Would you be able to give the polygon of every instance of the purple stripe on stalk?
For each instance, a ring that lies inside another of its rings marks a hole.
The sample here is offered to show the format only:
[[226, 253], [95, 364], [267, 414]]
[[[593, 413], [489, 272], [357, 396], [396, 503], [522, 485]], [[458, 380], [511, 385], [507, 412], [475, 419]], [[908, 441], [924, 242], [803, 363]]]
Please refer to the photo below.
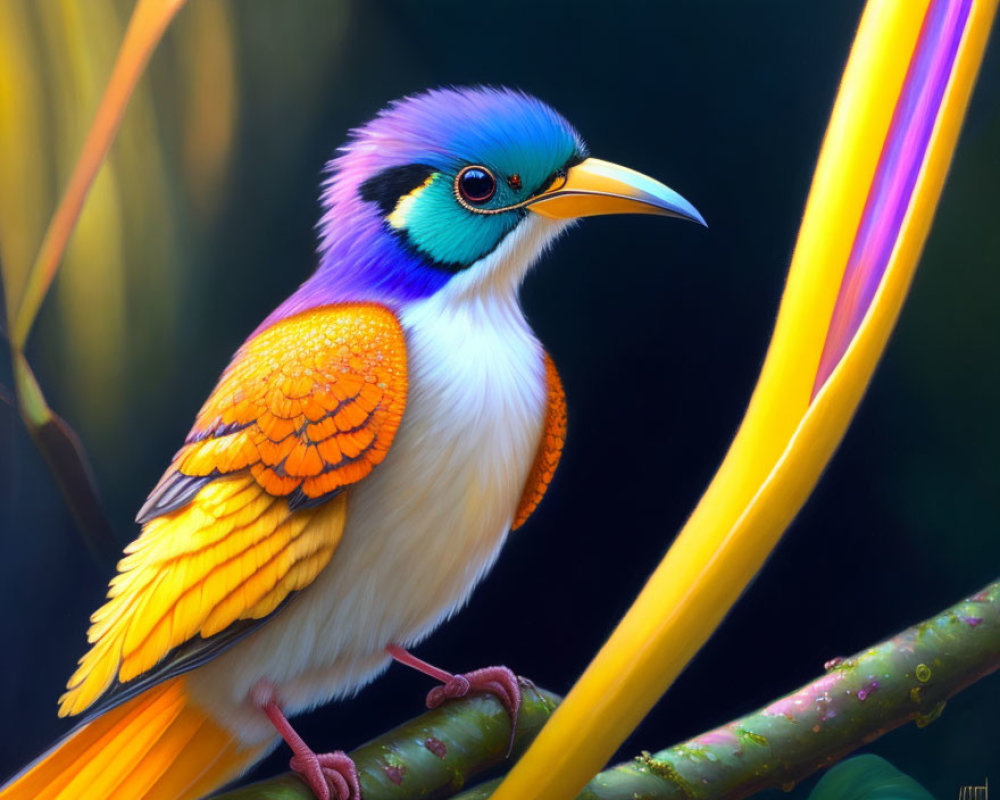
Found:
[[815, 396], [845, 353], [864, 317], [886, 270], [912, 196], [969, 16], [972, 0], [932, 0], [926, 14], [880, 158], [848, 261], [829, 327], [813, 390]]

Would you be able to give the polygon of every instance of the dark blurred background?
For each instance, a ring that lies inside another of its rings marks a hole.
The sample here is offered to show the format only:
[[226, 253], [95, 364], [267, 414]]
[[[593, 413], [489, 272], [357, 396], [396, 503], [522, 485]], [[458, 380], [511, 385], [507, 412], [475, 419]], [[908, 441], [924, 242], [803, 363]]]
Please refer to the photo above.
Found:
[[[434, 85], [485, 82], [519, 86], [546, 99], [576, 124], [596, 154], [659, 177], [698, 205], [711, 229], [649, 218], [589, 220], [563, 240], [528, 279], [522, 295], [528, 315], [561, 370], [569, 401], [570, 435], [558, 476], [538, 512], [509, 546], [466, 610], [417, 650], [420, 656], [454, 671], [501, 662], [560, 694], [566, 691], [623, 613], [705, 488], [738, 425], [764, 355], [816, 157], [863, 3], [530, 2], [480, 3], [403, 0], [314, 0], [280, 4], [190, 0], [153, 59], [32, 337], [29, 355], [51, 403], [81, 434], [122, 544], [136, 535], [132, 517], [168, 461], [235, 347], [313, 268], [319, 171], [350, 127], [364, 122], [391, 98]], [[753, 709], [819, 674], [824, 661], [862, 648], [972, 592], [1000, 574], [998, 465], [1000, 226], [996, 223], [1000, 182], [1000, 51], [989, 50], [930, 238], [903, 316], [856, 419], [817, 491], [727, 621], [619, 754], [665, 746]], [[110, 570], [91, 559], [42, 460], [10, 407], [0, 403], [0, 640], [0, 775], [10, 774], [69, 728], [55, 717], [55, 701], [83, 648], [87, 618], [103, 597]], [[4, 0], [0, 13], [0, 248], [8, 286], [18, 289], [92, 116], [131, 6], [123, 0], [65, 3]], [[869, 746], [944, 798], [987, 776], [1000, 780], [1000, 679], [988, 678], [960, 695], [926, 730], [909, 726]], [[304, 735], [316, 749], [350, 748], [419, 711], [428, 680], [396, 666], [354, 700], [324, 708], [301, 721]], [[607, 388], [639, 377], [645, 389], [607, 397]], [[285, 768], [281, 751], [256, 776]]]

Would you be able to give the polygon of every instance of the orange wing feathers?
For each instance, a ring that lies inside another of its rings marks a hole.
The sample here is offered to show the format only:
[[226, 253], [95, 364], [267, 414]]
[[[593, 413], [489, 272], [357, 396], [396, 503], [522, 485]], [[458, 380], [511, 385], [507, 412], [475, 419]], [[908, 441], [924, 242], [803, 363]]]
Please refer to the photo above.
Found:
[[139, 514], [140, 522], [183, 504], [208, 480], [217, 475], [249, 469], [257, 483], [272, 496], [289, 496], [293, 507], [310, 504], [366, 476], [385, 457], [405, 407], [407, 382], [405, 346], [397, 318], [386, 307], [366, 304], [349, 304], [310, 311], [272, 325], [243, 346], [199, 414], [187, 441]]
[[[334, 494], [368, 474], [384, 458], [400, 422], [406, 400], [406, 354], [402, 331], [394, 314], [378, 305], [344, 305], [306, 312], [266, 329], [241, 348], [197, 418], [192, 434], [140, 514], [145, 520], [141, 536], [129, 545], [108, 590], [108, 602], [91, 617], [90, 645], [61, 700], [61, 715], [83, 712], [108, 690], [139, 678], [163, 680], [219, 648], [196, 650], [201, 641], [239, 633], [236, 623], [264, 619], [292, 593], [308, 585], [329, 561], [340, 539], [346, 515], [346, 496]], [[169, 670], [172, 652], [182, 669]]]
[[565, 395], [557, 370], [550, 356], [546, 352], [545, 360], [548, 394], [547, 410], [541, 439], [534, 463], [524, 488], [511, 529], [517, 529], [525, 522], [535, 509], [547, 490], [560, 459], [565, 441], [567, 421]]

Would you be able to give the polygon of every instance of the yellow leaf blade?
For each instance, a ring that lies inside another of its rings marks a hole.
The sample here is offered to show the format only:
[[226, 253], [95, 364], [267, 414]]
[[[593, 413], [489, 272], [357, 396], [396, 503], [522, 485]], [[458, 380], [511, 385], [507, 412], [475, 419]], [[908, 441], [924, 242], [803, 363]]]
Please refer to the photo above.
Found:
[[711, 634], [760, 566], [808, 496], [849, 424], [899, 313], [933, 215], [996, 8], [997, 0], [973, 0], [912, 198], [880, 286], [851, 344], [819, 393], [810, 402], [817, 370], [847, 261], [929, 4], [925, 2], [887, 3], [874, 0], [866, 8], [845, 74], [819, 161], [768, 356], [743, 423], [719, 471], [686, 526], [625, 617], [526, 754], [493, 795], [495, 800], [572, 798], [605, 763]]

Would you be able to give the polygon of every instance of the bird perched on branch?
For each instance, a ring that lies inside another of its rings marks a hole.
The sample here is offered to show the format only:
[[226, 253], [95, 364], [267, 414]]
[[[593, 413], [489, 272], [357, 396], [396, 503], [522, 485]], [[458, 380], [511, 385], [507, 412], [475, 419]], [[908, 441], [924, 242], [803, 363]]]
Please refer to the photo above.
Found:
[[494, 692], [515, 716], [521, 696], [511, 670], [495, 666], [456, 676], [425, 663], [407, 652], [462, 605], [495, 559], [509, 531], [525, 522], [545, 492], [561, 454], [566, 409], [558, 373], [520, 311], [518, 289], [527, 271], [554, 239], [579, 217], [612, 213], [651, 213], [704, 222], [693, 206], [666, 186], [629, 169], [588, 157], [583, 141], [565, 119], [537, 99], [505, 88], [438, 89], [394, 102], [358, 130], [330, 163], [322, 194], [319, 263], [315, 273], [259, 326], [236, 353], [164, 475], [138, 514], [142, 534], [126, 548], [104, 605], [93, 615], [86, 652], [61, 699], [60, 714], [85, 717], [75, 730], [0, 790], [0, 798], [87, 800], [197, 798], [238, 776], [284, 739], [293, 752], [292, 764], [321, 800], [355, 798], [361, 793], [353, 763], [343, 752], [315, 754], [294, 731], [287, 717], [358, 690], [398, 659], [440, 680], [428, 703], [478, 690]]

